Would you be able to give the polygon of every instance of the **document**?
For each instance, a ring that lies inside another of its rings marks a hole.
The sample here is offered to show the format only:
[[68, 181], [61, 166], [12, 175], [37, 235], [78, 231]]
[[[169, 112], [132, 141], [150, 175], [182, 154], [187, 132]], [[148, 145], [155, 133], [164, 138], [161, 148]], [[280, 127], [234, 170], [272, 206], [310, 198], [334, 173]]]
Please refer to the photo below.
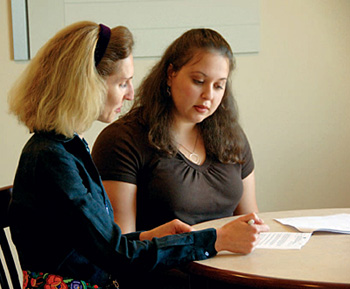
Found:
[[285, 218], [278, 219], [274, 219], [284, 225], [288, 225], [293, 227], [302, 232], [306, 232], [310, 233], [318, 231], [324, 231], [328, 232], [337, 233], [350, 234], [350, 214], [337, 214], [333, 215], [321, 216], [303, 217]]
[[260, 233], [260, 239], [258, 245], [255, 247], [258, 249], [301, 249], [309, 240], [312, 234], [310, 233], [300, 233], [280, 232], [269, 232], [265, 233]]

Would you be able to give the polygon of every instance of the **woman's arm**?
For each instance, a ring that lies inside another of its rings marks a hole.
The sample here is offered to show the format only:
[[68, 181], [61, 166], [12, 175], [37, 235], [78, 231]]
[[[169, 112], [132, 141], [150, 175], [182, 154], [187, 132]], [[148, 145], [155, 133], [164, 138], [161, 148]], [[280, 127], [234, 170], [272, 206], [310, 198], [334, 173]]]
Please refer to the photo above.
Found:
[[258, 208], [256, 199], [255, 186], [255, 175], [254, 170], [244, 179], [243, 180], [243, 194], [241, 199], [234, 213], [235, 215], [239, 215], [251, 213], [253, 212], [258, 213]]
[[[244, 215], [228, 223], [221, 227], [216, 229], [215, 249], [217, 252], [227, 250], [236, 253], [248, 254], [253, 251], [259, 240], [259, 233], [269, 231], [268, 225], [264, 224], [263, 220], [258, 217], [254, 212], [250, 214]], [[140, 240], [151, 240], [155, 237], [160, 238], [164, 236], [189, 232], [194, 230], [188, 225], [178, 220], [174, 220], [149, 231], [145, 231], [140, 234]], [[250, 220], [254, 221], [253, 225], [248, 224]]]
[[137, 208], [136, 203], [137, 190], [137, 186], [134, 184], [118, 181], [114, 181], [108, 180], [103, 182], [104, 187], [108, 195], [112, 205], [114, 214], [114, 220], [119, 226], [121, 228], [122, 234], [130, 233], [136, 231], [136, 212]]

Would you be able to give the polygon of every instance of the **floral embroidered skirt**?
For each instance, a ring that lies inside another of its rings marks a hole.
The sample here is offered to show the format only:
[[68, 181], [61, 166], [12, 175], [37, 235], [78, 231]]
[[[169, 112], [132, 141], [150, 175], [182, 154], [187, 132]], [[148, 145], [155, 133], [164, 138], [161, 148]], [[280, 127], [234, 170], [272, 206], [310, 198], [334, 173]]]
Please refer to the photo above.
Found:
[[[23, 271], [23, 289], [103, 289], [100, 286], [91, 284], [81, 280], [77, 280], [69, 278], [65, 278], [61, 276], [47, 273], [42, 273], [27, 271]], [[114, 288], [118, 288], [116, 285]]]

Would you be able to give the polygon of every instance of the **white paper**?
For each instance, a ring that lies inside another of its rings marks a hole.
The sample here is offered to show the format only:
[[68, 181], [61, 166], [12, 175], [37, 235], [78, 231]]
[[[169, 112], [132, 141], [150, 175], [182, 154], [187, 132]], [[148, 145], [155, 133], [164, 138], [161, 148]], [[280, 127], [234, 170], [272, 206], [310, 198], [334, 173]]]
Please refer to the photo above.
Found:
[[336, 233], [350, 234], [350, 214], [337, 214], [335, 215], [322, 216], [302, 217], [287, 218], [275, 219], [275, 220], [285, 225], [293, 226], [298, 230], [302, 232], [307, 232], [324, 231]]
[[310, 233], [300, 233], [280, 232], [270, 232], [266, 233], [260, 233], [260, 239], [258, 244], [255, 248], [260, 249], [301, 249], [309, 240], [312, 234]]

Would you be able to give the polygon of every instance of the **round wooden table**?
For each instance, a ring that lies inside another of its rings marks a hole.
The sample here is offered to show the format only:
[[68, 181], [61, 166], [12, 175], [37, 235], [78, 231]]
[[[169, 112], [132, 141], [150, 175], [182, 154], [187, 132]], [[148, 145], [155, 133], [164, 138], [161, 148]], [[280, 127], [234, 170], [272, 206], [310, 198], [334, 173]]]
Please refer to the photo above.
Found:
[[[299, 250], [257, 249], [247, 255], [235, 254], [228, 252], [221, 252], [216, 256], [207, 260], [192, 262], [184, 269], [190, 276], [191, 288], [311, 288], [350, 288], [350, 235], [320, 232], [316, 232], [311, 237], [308, 243]], [[258, 214], [270, 227], [270, 232], [298, 232], [294, 228], [282, 225], [273, 219], [278, 218], [284, 218], [306, 216], [320, 216], [344, 213], [350, 213], [350, 208], [344, 209], [321, 209], [286, 211], [263, 213]], [[195, 225], [195, 229], [203, 229], [212, 227], [217, 228], [236, 217], [231, 217], [211, 221]]]

